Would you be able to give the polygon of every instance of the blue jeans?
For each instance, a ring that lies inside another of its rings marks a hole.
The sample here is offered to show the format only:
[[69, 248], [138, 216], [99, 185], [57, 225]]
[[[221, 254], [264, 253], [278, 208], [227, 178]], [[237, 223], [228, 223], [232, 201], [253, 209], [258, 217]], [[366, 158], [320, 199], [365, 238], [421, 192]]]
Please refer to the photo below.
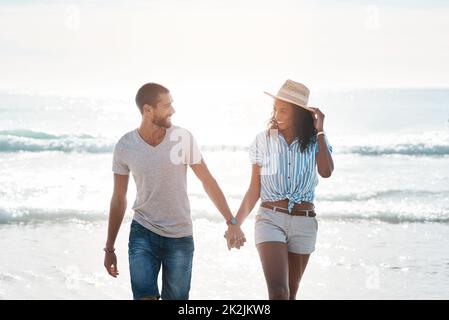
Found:
[[[133, 298], [137, 300], [146, 297], [160, 297], [165, 300], [188, 300], [189, 296], [194, 248], [193, 236], [189, 236], [180, 238], [170, 238], [161, 236], [147, 229], [134, 220], [132, 220], [128, 246], [129, 250], [129, 263]], [[159, 294], [158, 283], [158, 276], [162, 265], [162, 295]]]

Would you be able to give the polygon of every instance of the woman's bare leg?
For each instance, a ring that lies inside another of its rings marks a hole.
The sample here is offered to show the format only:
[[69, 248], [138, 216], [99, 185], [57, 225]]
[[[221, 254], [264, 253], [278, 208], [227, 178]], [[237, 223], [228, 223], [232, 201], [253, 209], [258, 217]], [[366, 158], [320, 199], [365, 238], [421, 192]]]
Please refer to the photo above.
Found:
[[289, 300], [296, 300], [296, 296], [299, 286], [300, 282], [306, 268], [310, 255], [311, 254], [296, 254], [288, 251], [288, 264], [289, 286]]
[[288, 300], [289, 298], [288, 254], [287, 244], [280, 242], [265, 242], [257, 245], [257, 247], [262, 265], [268, 289], [269, 299], [272, 300]]

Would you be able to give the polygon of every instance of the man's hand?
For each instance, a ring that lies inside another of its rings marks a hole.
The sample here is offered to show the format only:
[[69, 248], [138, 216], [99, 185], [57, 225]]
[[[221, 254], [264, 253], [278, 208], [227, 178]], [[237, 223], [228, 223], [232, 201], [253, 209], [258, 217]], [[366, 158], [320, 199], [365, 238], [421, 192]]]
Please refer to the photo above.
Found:
[[235, 247], [235, 248], [240, 249], [240, 247], [244, 245], [244, 242], [246, 242], [246, 239], [244, 234], [239, 225], [229, 225], [228, 229], [225, 233], [225, 237], [227, 241], [228, 250]]
[[116, 278], [119, 274], [117, 267], [117, 258], [115, 253], [113, 252], [105, 252], [104, 265], [107, 271], [112, 277]]

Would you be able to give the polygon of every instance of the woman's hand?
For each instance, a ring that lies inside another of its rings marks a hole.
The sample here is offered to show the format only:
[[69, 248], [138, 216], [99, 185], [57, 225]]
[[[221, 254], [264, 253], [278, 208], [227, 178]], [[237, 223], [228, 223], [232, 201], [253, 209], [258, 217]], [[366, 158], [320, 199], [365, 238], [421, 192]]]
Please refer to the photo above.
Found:
[[319, 108], [309, 107], [309, 108], [313, 110], [313, 112], [311, 111], [313, 115], [314, 122], [314, 126], [317, 131], [324, 131], [323, 126], [324, 128], [324, 120], [325, 116], [321, 111]]
[[225, 233], [224, 237], [226, 238], [227, 242], [228, 250], [229, 250], [234, 247], [238, 249], [241, 249], [239, 248], [245, 244], [243, 243], [247, 241], [244, 234], [239, 225], [229, 225], [228, 229]]

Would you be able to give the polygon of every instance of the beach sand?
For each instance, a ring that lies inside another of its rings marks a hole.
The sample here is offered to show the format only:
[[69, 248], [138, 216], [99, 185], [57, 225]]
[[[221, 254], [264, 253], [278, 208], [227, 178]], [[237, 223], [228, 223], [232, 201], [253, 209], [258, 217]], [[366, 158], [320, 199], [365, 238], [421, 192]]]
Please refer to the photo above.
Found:
[[[449, 237], [449, 225], [434, 223], [405, 223], [397, 224], [364, 220], [344, 221], [328, 219], [319, 219], [319, 231], [316, 251], [312, 255], [299, 290], [298, 299], [449, 299], [449, 256], [441, 256], [441, 246], [445, 246]], [[110, 277], [104, 269], [102, 249], [106, 235], [107, 221], [69, 221], [62, 223], [0, 224], [0, 299], [131, 299], [127, 254], [127, 242], [130, 220], [129, 215], [121, 228], [116, 244], [120, 276], [116, 279]], [[253, 238], [254, 218], [250, 217], [243, 226], [248, 241], [242, 249], [228, 251], [223, 236], [226, 225], [200, 218], [194, 219], [195, 252], [190, 299], [267, 299], [265, 282]]]

